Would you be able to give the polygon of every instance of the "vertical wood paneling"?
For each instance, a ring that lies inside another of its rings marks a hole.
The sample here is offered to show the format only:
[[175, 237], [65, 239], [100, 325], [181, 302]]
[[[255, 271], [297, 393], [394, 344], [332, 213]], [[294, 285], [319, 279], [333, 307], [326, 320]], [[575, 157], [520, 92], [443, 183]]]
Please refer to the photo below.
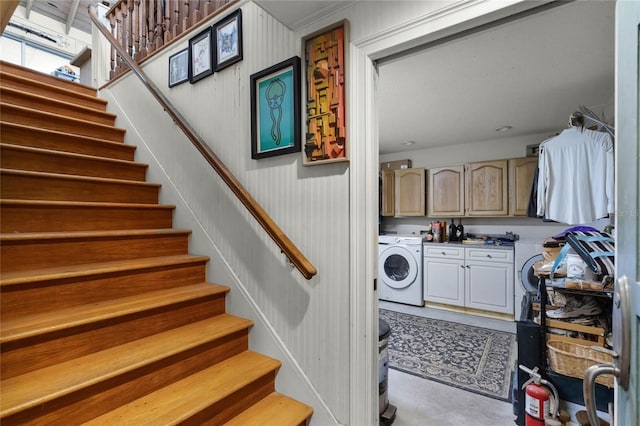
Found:
[[[348, 176], [346, 163], [317, 167], [301, 167], [303, 154], [299, 153], [259, 160], [251, 160], [250, 106], [249, 89], [250, 75], [299, 53], [300, 44], [292, 32], [253, 3], [243, 5], [243, 25], [244, 49], [242, 61], [192, 85], [187, 83], [168, 89], [167, 84], [167, 57], [187, 46], [188, 40], [145, 64], [145, 70], [185, 116], [231, 170], [319, 271], [316, 277], [308, 282], [291, 266], [275, 245], [204, 162], [133, 76], [125, 77], [108, 88], [137, 129], [126, 136], [133, 141], [139, 133], [177, 190], [191, 209], [241, 285], [255, 302], [336, 418], [343, 423], [348, 419], [348, 398], [336, 389], [348, 389], [349, 347]], [[212, 281], [217, 282], [217, 272], [213, 271]], [[223, 282], [233, 288], [236, 283]], [[194, 234], [192, 240], [203, 238]]]

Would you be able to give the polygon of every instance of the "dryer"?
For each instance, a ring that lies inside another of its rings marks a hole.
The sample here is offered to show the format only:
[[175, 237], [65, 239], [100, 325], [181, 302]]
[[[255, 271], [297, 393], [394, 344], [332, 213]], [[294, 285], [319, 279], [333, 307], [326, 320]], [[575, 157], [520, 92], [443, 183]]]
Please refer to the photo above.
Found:
[[514, 286], [514, 317], [516, 321], [521, 320], [523, 303], [527, 303], [538, 293], [538, 279], [534, 274], [533, 267], [536, 261], [543, 260], [542, 249], [542, 243], [533, 241], [516, 241], [514, 252], [515, 275]]
[[378, 278], [378, 293], [379, 299], [394, 302], [418, 306], [424, 306], [423, 291], [423, 238], [415, 235], [380, 235], [379, 239]]

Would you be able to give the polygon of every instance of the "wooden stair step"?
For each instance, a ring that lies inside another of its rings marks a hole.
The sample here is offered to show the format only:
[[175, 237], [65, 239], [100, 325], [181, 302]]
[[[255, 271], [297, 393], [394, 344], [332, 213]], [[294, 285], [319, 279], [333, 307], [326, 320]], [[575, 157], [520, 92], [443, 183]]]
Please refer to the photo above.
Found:
[[64, 232], [137, 229], [163, 229], [172, 227], [174, 206], [170, 205], [126, 203], [91, 203], [64, 201], [0, 199], [0, 207], [2, 211], [2, 219], [0, 223], [0, 232], [4, 233], [17, 232], [46, 232], [54, 229], [58, 232]]
[[34, 314], [7, 320], [0, 338], [2, 345], [2, 356], [1, 373], [3, 379], [20, 375], [51, 365], [68, 361], [95, 352], [206, 319], [225, 312], [226, 287], [203, 283], [150, 292], [145, 294], [104, 301], [43, 313]]
[[92, 93], [86, 93], [75, 90], [71, 90], [65, 87], [59, 87], [43, 82], [34, 81], [24, 77], [5, 72], [0, 70], [0, 85], [4, 87], [10, 88], [22, 91], [26, 93], [36, 93], [42, 96], [48, 96], [66, 102], [71, 102], [81, 106], [92, 108], [97, 110], [106, 111], [107, 101], [97, 97], [95, 88]]
[[116, 115], [102, 110], [80, 105], [75, 102], [63, 101], [56, 97], [44, 96], [40, 94], [30, 93], [20, 90], [8, 87], [0, 83], [0, 97], [2, 101], [8, 104], [17, 105], [27, 108], [39, 110], [64, 116], [112, 126], [115, 124]]
[[[198, 348], [240, 332], [244, 332], [253, 325], [251, 321], [226, 314], [221, 314], [214, 317], [123, 344], [98, 352], [1, 381], [3, 396], [0, 402], [0, 415], [3, 425], [15, 423], [10, 417], [31, 409], [37, 410], [60, 409], [52, 401], [78, 395], [62, 406], [76, 404], [82, 405], [73, 417], [74, 422], [83, 422], [82, 416], [94, 416], [109, 409], [109, 405], [127, 402], [174, 381], [183, 373], [174, 367], [173, 378], [166, 368], [159, 373], [166, 372], [154, 381], [135, 380], [135, 372], [146, 373], [149, 366], [156, 364], [174, 364], [197, 353]], [[116, 393], [99, 398], [89, 398], [102, 389], [98, 384], [109, 381], [114, 382], [118, 376], [132, 381], [116, 387]], [[228, 355], [218, 354], [219, 362], [242, 351], [247, 339]], [[193, 392], [205, 385], [204, 381], [200, 383], [190, 383]], [[229, 372], [218, 366], [215, 374], [229, 376]], [[244, 362], [250, 362], [260, 357], [244, 357]], [[191, 369], [202, 368], [201, 364], [195, 365]], [[229, 363], [222, 362], [223, 366], [229, 368]], [[212, 396], [203, 390], [204, 397]], [[247, 369], [253, 369], [254, 365], [248, 364]], [[73, 401], [84, 398], [88, 401]]]
[[90, 96], [96, 96], [97, 92], [95, 88], [81, 84], [77, 82], [73, 82], [55, 77], [51, 75], [4, 61], [0, 61], [0, 71], [8, 75], [19, 76], [29, 81], [33, 82], [33, 84], [44, 83], [49, 86], [64, 89], [73, 92]]
[[136, 146], [123, 144], [121, 141], [115, 142], [45, 129], [3, 121], [0, 124], [0, 132], [3, 143], [74, 153], [129, 161], [133, 161]]
[[[206, 421], [210, 424], [221, 424], [250, 405], [253, 400], [266, 391], [271, 393], [276, 373], [280, 366], [280, 362], [253, 352], [247, 351], [188, 377], [103, 415], [85, 424], [92, 426], [122, 424], [153, 425], [160, 424], [177, 424], [183, 422], [196, 424]], [[257, 381], [267, 382], [261, 385], [260, 392], [251, 390], [252, 384]]]
[[258, 402], [229, 421], [225, 423], [225, 426], [271, 426], [275, 425], [282, 426], [301, 426], [308, 425], [310, 418], [313, 413], [313, 409], [307, 405], [279, 393], [274, 392], [269, 395]]
[[188, 241], [191, 231], [178, 229], [158, 229], [156, 230], [133, 230], [82, 232], [8, 233], [0, 234], [0, 268], [5, 272], [55, 267], [65, 265], [74, 265], [130, 259], [137, 259], [150, 257], [188, 254]]
[[157, 203], [161, 185], [157, 184], [137, 181], [90, 177], [41, 172], [37, 172], [6, 169], [0, 169], [0, 193], [2, 198], [8, 199], [67, 201], [105, 202], [126, 203]]
[[4, 345], [11, 342], [57, 332], [63, 330], [112, 319], [123, 316], [156, 309], [161, 306], [165, 306], [206, 296], [224, 296], [227, 291], [227, 287], [204, 283], [149, 292], [141, 296], [132, 296], [99, 302], [56, 311], [29, 315], [4, 322], [0, 335], [0, 343]]
[[0, 300], [0, 315], [3, 321], [13, 319], [17, 317], [130, 296], [140, 295], [146, 292], [200, 283], [206, 281], [206, 267], [209, 257], [186, 254], [180, 255], [138, 259], [128, 259], [110, 262], [55, 267], [33, 270], [0, 273], [0, 289], [2, 296]]
[[2, 102], [0, 102], [0, 120], [51, 130], [102, 139], [115, 142], [123, 142], [125, 130], [117, 127], [96, 123], [88, 122], [81, 119], [72, 118], [57, 114], [34, 110], [27, 108]]
[[134, 162], [87, 155], [56, 151], [10, 144], [0, 143], [0, 167], [7, 169], [17, 169], [22, 170], [96, 177], [125, 180], [144, 181], [148, 165]]

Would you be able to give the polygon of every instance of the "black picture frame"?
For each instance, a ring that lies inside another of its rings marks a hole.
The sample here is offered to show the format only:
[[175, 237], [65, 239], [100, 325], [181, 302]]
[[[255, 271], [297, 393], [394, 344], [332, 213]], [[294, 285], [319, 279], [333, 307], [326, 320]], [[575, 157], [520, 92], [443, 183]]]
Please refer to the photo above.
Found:
[[219, 71], [229, 66], [242, 60], [243, 56], [242, 25], [242, 10], [239, 9], [213, 25], [216, 64], [214, 70]]
[[297, 152], [301, 151], [301, 98], [300, 57], [295, 56], [250, 76], [252, 148], [252, 159], [258, 159]]
[[192, 84], [214, 73], [214, 62], [213, 35], [212, 28], [208, 27], [195, 36], [189, 39], [189, 80]]
[[189, 69], [188, 65], [189, 61], [189, 49], [185, 48], [169, 57], [168, 66], [168, 87], [173, 87], [188, 81], [189, 77]]

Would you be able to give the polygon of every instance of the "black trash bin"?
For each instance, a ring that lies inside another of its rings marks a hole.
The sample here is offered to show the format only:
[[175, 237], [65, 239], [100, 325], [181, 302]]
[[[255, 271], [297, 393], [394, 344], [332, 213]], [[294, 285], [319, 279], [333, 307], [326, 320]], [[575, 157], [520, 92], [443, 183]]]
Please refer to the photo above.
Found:
[[379, 404], [380, 424], [386, 426], [391, 425], [395, 419], [396, 407], [390, 404], [388, 398], [388, 342], [391, 331], [389, 324], [384, 319], [379, 319], [379, 359]]

